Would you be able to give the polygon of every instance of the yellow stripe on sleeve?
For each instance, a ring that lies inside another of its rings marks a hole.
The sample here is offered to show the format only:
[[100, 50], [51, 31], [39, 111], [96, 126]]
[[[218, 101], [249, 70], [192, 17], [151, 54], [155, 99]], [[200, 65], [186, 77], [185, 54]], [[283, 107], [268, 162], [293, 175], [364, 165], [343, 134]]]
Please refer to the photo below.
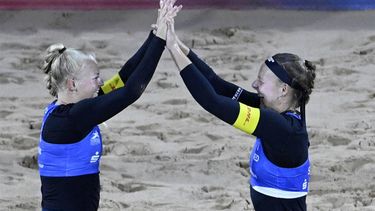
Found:
[[260, 110], [261, 109], [248, 106], [241, 103], [239, 103], [240, 105], [240, 111], [236, 121], [233, 125], [234, 127], [239, 129], [249, 134], [252, 134], [255, 130], [259, 122], [260, 116]]
[[107, 80], [101, 88], [105, 94], [106, 94], [114, 90], [124, 86], [124, 83], [121, 78], [119, 74], [117, 72], [111, 79]]

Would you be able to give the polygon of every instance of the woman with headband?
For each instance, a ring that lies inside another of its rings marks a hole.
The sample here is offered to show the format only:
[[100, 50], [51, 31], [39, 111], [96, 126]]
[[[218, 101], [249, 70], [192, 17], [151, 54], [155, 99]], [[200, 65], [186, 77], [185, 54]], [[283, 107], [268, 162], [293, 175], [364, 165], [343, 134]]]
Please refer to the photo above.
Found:
[[171, 18], [182, 8], [173, 6], [174, 1], [167, 1], [161, 3], [157, 25], [157, 29], [150, 33], [147, 39], [133, 57], [128, 60], [119, 72], [111, 79], [103, 84], [99, 72], [97, 62], [93, 56], [78, 50], [67, 48], [61, 44], [51, 45], [47, 50], [42, 70], [46, 75], [47, 86], [52, 96], [56, 98], [46, 109], [42, 124], [40, 139], [38, 162], [41, 181], [42, 203], [42, 210], [50, 210], [89, 211], [98, 209], [100, 196], [99, 164], [102, 153], [102, 140], [98, 124], [102, 123], [120, 112], [139, 98], [150, 81], [165, 47], [166, 25], [166, 18]]
[[306, 210], [306, 196], [308, 192], [310, 165], [308, 153], [309, 143], [305, 118], [305, 108], [314, 85], [315, 73], [315, 66], [309, 61], [300, 59], [297, 55], [286, 53], [279, 53], [266, 60], [261, 66], [257, 78], [252, 84], [257, 93], [252, 93], [236, 85], [226, 81], [217, 76], [211, 68], [205, 63], [190, 49], [179, 40], [174, 31], [173, 19], [168, 21], [167, 47], [179, 70], [182, 78], [193, 98], [206, 110], [220, 119], [246, 133], [256, 136], [256, 141], [250, 156], [250, 194], [254, 208], [258, 211], [280, 211], [284, 210], [293, 211]]

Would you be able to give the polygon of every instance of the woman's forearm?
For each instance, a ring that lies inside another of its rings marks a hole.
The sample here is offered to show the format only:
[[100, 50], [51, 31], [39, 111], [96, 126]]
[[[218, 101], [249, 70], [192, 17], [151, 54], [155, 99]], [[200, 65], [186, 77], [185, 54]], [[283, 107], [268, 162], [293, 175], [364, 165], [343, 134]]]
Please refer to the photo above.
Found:
[[[77, 119], [84, 119], [86, 127], [90, 128], [107, 120], [115, 115], [137, 100], [139, 98], [150, 81], [154, 73], [161, 56], [164, 50], [165, 41], [155, 36], [150, 43], [150, 45], [145, 53], [144, 57], [127, 81], [127, 85], [105, 95], [80, 101], [71, 110], [71, 114]], [[82, 110], [96, 115], [91, 115], [88, 117], [83, 118], [79, 115], [83, 114]]]
[[181, 49], [176, 43], [175, 45], [169, 48], [169, 51], [173, 59], [179, 70], [180, 71], [182, 70], [190, 64], [191, 64], [191, 62], [187, 56], [184, 53]]
[[182, 52], [183, 52], [187, 57], [190, 51], [190, 48], [189, 48], [177, 37], [176, 36], [177, 40], [177, 43]]

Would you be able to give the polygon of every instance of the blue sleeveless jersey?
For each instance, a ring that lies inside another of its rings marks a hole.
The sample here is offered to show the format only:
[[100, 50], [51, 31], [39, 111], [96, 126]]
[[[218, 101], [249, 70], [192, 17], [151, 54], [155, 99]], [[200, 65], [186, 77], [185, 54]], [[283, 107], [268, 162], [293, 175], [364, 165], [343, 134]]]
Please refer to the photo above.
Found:
[[[70, 144], [52, 144], [44, 141], [40, 135], [39, 152], [38, 160], [39, 168], [40, 176], [57, 177], [62, 177], [75, 176], [98, 173], [99, 171], [99, 164], [102, 151], [102, 141], [99, 127], [95, 126], [91, 132], [82, 140], [76, 143]], [[55, 103], [51, 103], [46, 109], [42, 124], [42, 132], [43, 126], [48, 116], [56, 107]]]
[[300, 166], [293, 168], [284, 168], [277, 166], [267, 159], [262, 147], [261, 139], [257, 138], [250, 157], [250, 171], [251, 175], [250, 182], [251, 186], [256, 190], [266, 195], [279, 198], [297, 198], [302, 196], [307, 195], [310, 171], [310, 163], [308, 158], [305, 163]]

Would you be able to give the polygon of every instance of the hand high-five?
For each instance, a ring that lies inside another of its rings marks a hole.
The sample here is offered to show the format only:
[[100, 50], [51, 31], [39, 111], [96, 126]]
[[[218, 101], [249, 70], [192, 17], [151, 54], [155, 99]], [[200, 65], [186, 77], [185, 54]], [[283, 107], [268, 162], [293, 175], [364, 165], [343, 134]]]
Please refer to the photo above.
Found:
[[158, 15], [157, 19], [156, 24], [153, 24], [152, 27], [155, 34], [155, 30], [156, 32], [156, 36], [160, 37], [160, 38], [165, 40], [166, 39], [167, 27], [167, 23], [166, 25], [167, 20], [172, 20], [182, 8], [182, 5], [177, 6], [173, 6], [176, 1], [177, 0], [161, 0], [159, 3], [160, 7], [158, 10]]

